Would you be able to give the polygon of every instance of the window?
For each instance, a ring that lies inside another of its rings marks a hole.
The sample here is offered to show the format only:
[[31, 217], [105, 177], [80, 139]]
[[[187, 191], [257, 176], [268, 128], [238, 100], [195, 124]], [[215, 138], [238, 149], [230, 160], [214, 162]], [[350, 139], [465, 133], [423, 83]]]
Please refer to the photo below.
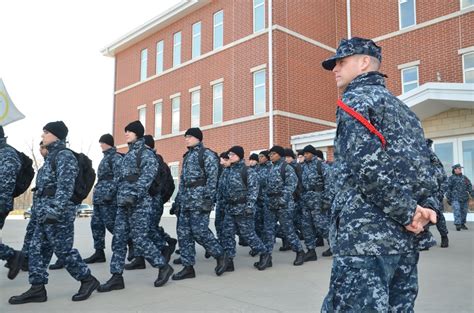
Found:
[[139, 117], [139, 121], [141, 122], [145, 129], [146, 129], [146, 107], [141, 107], [140, 109], [139, 107], [138, 113]]
[[147, 49], [143, 49], [141, 52], [141, 56], [140, 71], [140, 81], [142, 81], [146, 79], [147, 77]]
[[461, 9], [463, 9], [467, 8], [471, 6], [474, 6], [474, 0], [461, 0]]
[[474, 177], [474, 136], [465, 136], [457, 137], [435, 140], [433, 146], [435, 153], [441, 161], [448, 176], [452, 174], [452, 170], [451, 166], [459, 162], [464, 168], [462, 173], [472, 180]]
[[418, 71], [418, 66], [414, 66], [416, 67], [405, 68], [407, 69], [402, 69], [401, 73], [402, 75], [402, 93], [405, 93], [413, 89], [417, 88], [419, 84]]
[[163, 63], [164, 43], [163, 41], [159, 41], [156, 46], [156, 74], [158, 74], [162, 73], [164, 68]]
[[172, 133], [174, 134], [179, 133], [180, 127], [180, 97], [174, 97], [176, 98], [172, 98]]
[[223, 121], [223, 83], [220, 83], [213, 85], [213, 124], [220, 123]]
[[254, 72], [253, 75], [254, 97], [254, 114], [260, 114], [265, 112], [266, 110], [266, 90], [265, 86], [266, 72], [265, 70], [259, 70], [261, 71]]
[[162, 102], [159, 102], [155, 104], [155, 128], [154, 137], [157, 138], [161, 136], [162, 134]]
[[192, 25], [192, 34], [193, 32], [192, 39], [192, 58], [195, 58], [201, 55], [201, 22], [198, 22]]
[[170, 200], [172, 202], [174, 202], [175, 199], [178, 191], [179, 181], [179, 165], [176, 161], [176, 163], [170, 163], [169, 165], [170, 171], [174, 181], [175, 186], [176, 186], [174, 191]]
[[253, 29], [254, 33], [263, 30], [265, 27], [265, 0], [253, 0]]
[[200, 125], [200, 90], [196, 90], [191, 93], [191, 127], [199, 127]]
[[468, 53], [463, 55], [463, 71], [464, 83], [474, 83], [474, 52], [470, 53]]
[[173, 67], [175, 67], [181, 64], [181, 32], [178, 32], [174, 34], [173, 39]]
[[399, 0], [399, 25], [400, 29], [402, 29], [416, 24], [416, 12], [415, 8], [416, 6], [415, 1], [417, 0]]
[[222, 47], [223, 45], [223, 17], [224, 19], [223, 11], [218, 11], [220, 12], [215, 13], [213, 19], [214, 30], [213, 33], [213, 49], [217, 49]]

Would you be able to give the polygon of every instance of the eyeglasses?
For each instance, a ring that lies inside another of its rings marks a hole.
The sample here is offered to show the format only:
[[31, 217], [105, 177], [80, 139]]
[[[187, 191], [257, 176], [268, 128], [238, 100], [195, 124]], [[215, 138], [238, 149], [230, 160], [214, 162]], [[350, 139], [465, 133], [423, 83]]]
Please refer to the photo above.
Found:
[[229, 157], [236, 156], [236, 154], [232, 152], [229, 152], [228, 155]]

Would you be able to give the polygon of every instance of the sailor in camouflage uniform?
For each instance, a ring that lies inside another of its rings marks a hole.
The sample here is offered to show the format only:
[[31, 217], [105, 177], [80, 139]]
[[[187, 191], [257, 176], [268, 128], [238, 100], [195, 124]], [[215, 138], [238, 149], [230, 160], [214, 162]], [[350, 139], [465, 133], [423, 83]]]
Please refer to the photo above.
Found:
[[113, 231], [117, 209], [116, 192], [117, 194], [117, 181], [113, 178], [118, 175], [122, 158], [118, 153], [114, 145], [114, 137], [109, 134], [105, 134], [100, 137], [99, 142], [104, 155], [99, 165], [97, 176], [98, 179], [93, 192], [93, 215], [91, 219], [91, 227], [94, 244], [95, 254], [83, 260], [88, 264], [92, 263], [105, 262], [106, 260], [104, 251], [105, 247], [105, 233], [106, 229], [113, 235]]
[[256, 235], [254, 223], [254, 216], [259, 188], [258, 183], [258, 175], [254, 169], [246, 166], [244, 159], [244, 149], [240, 146], [234, 146], [229, 149], [228, 155], [231, 164], [227, 171], [222, 192], [222, 197], [225, 204], [225, 211], [222, 236], [222, 244], [229, 258], [229, 264], [226, 271], [234, 271], [234, 266], [233, 259], [236, 254], [236, 245], [235, 238], [238, 229], [240, 235], [249, 245], [254, 253], [266, 253], [265, 246], [259, 237]]
[[[322, 63], [323, 67], [335, 73], [337, 86], [344, 91], [337, 112], [337, 129], [335, 141], [335, 160], [336, 194], [331, 210], [330, 243], [334, 255], [329, 292], [324, 301], [321, 312], [413, 312], [418, 289], [417, 264], [419, 255], [414, 243], [415, 233], [421, 232], [426, 224], [436, 221], [437, 200], [432, 196], [437, 187], [431, 166], [420, 121], [412, 111], [385, 88], [384, 75], [378, 72], [381, 60], [381, 49], [371, 40], [354, 37], [348, 40], [342, 40], [335, 55]], [[362, 119], [371, 121], [364, 125]], [[361, 121], [352, 116], [357, 114]]]
[[[263, 240], [264, 225], [265, 205], [266, 207], [265, 198], [265, 192], [267, 177], [272, 164], [269, 158], [269, 150], [264, 150], [259, 153], [258, 158], [257, 172], [259, 180], [259, 191], [257, 199], [255, 217], [255, 227], [257, 235]], [[251, 252], [252, 256], [257, 254]]]
[[293, 194], [297, 186], [298, 178], [293, 168], [285, 162], [284, 158], [285, 152], [283, 147], [279, 146], [275, 146], [270, 149], [269, 155], [272, 165], [266, 180], [265, 199], [266, 204], [265, 209], [263, 240], [268, 253], [260, 255], [260, 261], [254, 264], [259, 270], [263, 270], [272, 265], [271, 260], [271, 255], [274, 245], [276, 234], [276, 223], [279, 222], [284, 239], [287, 239], [293, 251], [297, 253], [295, 261], [292, 263], [296, 266], [304, 264], [304, 257], [305, 253], [297, 235], [293, 223], [293, 219], [294, 205]]
[[72, 301], [79, 301], [86, 300], [99, 285], [97, 279], [93, 276], [77, 250], [73, 248], [74, 234], [74, 222], [76, 215], [76, 206], [71, 200], [74, 190], [76, 178], [79, 172], [78, 162], [73, 153], [66, 148], [65, 140], [68, 133], [68, 127], [61, 121], [47, 123], [43, 128], [42, 140], [48, 151], [47, 157], [37, 180], [37, 190], [35, 195], [37, 202], [35, 209], [37, 221], [29, 252], [29, 281], [32, 286], [29, 290], [18, 296], [11, 297], [9, 301], [12, 304], [19, 304], [31, 302], [45, 302], [47, 298], [45, 286], [48, 282], [47, 267], [52, 256], [53, 252], [64, 261], [66, 269], [73, 278], [82, 283], [78, 292], [72, 297]]
[[[0, 127], [0, 230], [3, 229], [6, 218], [11, 210], [13, 210], [13, 197], [15, 186], [16, 178], [19, 172], [21, 166], [21, 162], [19, 157], [15, 150], [6, 143], [6, 139], [2, 125]], [[7, 260], [7, 267], [9, 267], [8, 278], [13, 280], [17, 275], [23, 262], [24, 254], [0, 242], [0, 260]]]
[[[144, 139], [144, 128], [140, 121], [135, 121], [128, 124], [125, 128], [125, 137], [130, 149], [123, 157], [119, 171], [115, 178], [118, 184], [117, 197], [118, 208], [115, 223], [112, 245], [113, 254], [110, 266], [111, 278], [98, 288], [98, 292], [107, 292], [125, 288], [122, 272], [123, 273], [127, 249], [127, 241], [131, 238], [136, 255], [143, 256], [155, 268], [159, 268], [158, 276], [154, 283], [154, 287], [161, 287], [168, 281], [173, 272], [173, 268], [169, 265], [153, 241], [150, 232], [150, 221], [152, 217], [152, 198], [148, 191], [158, 170], [157, 160], [152, 151], [145, 146]], [[141, 152], [141, 161], [138, 165], [137, 155]]]
[[182, 270], [173, 276], [172, 280], [179, 280], [195, 277], [194, 265], [195, 263], [195, 243], [202, 245], [217, 261], [215, 272], [218, 276], [222, 275], [226, 270], [228, 261], [224, 250], [209, 228], [209, 215], [214, 205], [217, 186], [219, 161], [215, 153], [204, 147], [202, 142], [203, 134], [199, 128], [190, 128], [185, 133], [185, 140], [188, 150], [184, 156], [181, 174], [179, 182], [179, 189], [174, 204], [174, 209], [178, 212], [177, 231], [182, 265], [184, 266]]
[[215, 226], [217, 238], [218, 238], [220, 243], [223, 244], [222, 240], [223, 238], [223, 229], [224, 231], [223, 225], [226, 208], [225, 209], [226, 202], [223, 193], [227, 183], [227, 179], [226, 179], [229, 169], [230, 164], [228, 152], [227, 151], [220, 154], [220, 166], [223, 168], [219, 177], [217, 191], [216, 199], [215, 218]]
[[472, 187], [472, 184], [468, 177], [462, 174], [462, 167], [459, 163], [452, 166], [452, 175], [449, 177], [446, 195], [449, 204], [452, 206], [454, 215], [454, 224], [457, 231], [463, 230], [467, 230], [466, 221], [468, 208], [469, 196], [474, 197], [474, 191]]

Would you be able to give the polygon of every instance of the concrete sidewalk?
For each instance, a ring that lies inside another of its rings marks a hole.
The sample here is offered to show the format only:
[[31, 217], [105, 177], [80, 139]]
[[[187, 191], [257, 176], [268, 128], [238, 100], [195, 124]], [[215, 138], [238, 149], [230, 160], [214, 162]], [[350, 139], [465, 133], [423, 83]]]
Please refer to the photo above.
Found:
[[[164, 287], [154, 288], [153, 283], [157, 276], [157, 271], [148, 265], [146, 270], [126, 271], [124, 274], [126, 289], [103, 294], [94, 293], [89, 300], [82, 302], [71, 302], [71, 296], [79, 289], [79, 283], [73, 280], [65, 270], [50, 271], [50, 282], [47, 286], [48, 301], [44, 303], [13, 306], [8, 304], [9, 297], [26, 291], [29, 287], [27, 273], [21, 272], [15, 280], [11, 281], [6, 278], [7, 270], [0, 262], [0, 312], [80, 312], [84, 313], [99, 312], [289, 312], [318, 312], [328, 288], [332, 258], [319, 258], [317, 262], [310, 262], [298, 267], [292, 265], [295, 256], [294, 252], [278, 252], [279, 240], [273, 254], [273, 267], [261, 272], [253, 268], [253, 263], [256, 259], [248, 255], [248, 247], [239, 247], [235, 263], [236, 271], [219, 277], [214, 274], [215, 260], [205, 260], [202, 246], [197, 246], [196, 278], [177, 282], [170, 280]], [[474, 281], [474, 223], [468, 223], [469, 231], [456, 232], [452, 224], [448, 222], [450, 247], [446, 249], [436, 247], [421, 253], [419, 265], [419, 276], [420, 292], [415, 306], [417, 312], [474, 312]], [[76, 221], [75, 244], [84, 258], [93, 253], [92, 240], [89, 226], [90, 218], [81, 218]], [[19, 220], [8, 220], [3, 230], [3, 242], [17, 249], [21, 247], [27, 222]], [[110, 277], [108, 263], [90, 265], [93, 274], [103, 283]], [[170, 234], [175, 235], [175, 218], [163, 218], [164, 227]], [[107, 256], [110, 261], [110, 235], [107, 239]], [[318, 257], [327, 247], [317, 249]], [[434, 235], [439, 241], [439, 233], [433, 228]], [[181, 266], [174, 266], [176, 272], [180, 270]]]

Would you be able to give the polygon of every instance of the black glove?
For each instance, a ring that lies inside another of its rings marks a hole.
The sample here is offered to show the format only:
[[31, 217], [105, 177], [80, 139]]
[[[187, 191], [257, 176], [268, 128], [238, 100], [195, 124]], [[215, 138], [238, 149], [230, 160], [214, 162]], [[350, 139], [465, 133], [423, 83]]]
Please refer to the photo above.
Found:
[[135, 206], [137, 201], [137, 200], [136, 196], [129, 196], [125, 198], [123, 202], [123, 206], [129, 209]]
[[177, 203], [178, 202], [173, 202], [172, 206], [169, 212], [172, 215], [176, 215], [176, 217], [179, 213], [179, 207]]
[[59, 222], [59, 216], [53, 213], [49, 212], [41, 218], [41, 223], [48, 224], [54, 224]]

